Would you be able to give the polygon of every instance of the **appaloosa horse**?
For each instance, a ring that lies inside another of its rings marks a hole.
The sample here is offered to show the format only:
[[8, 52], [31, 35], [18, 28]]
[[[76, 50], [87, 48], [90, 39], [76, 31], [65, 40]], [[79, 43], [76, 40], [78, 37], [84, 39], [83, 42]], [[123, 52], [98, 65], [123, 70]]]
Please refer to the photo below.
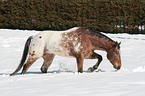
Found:
[[[34, 36], [30, 36], [27, 40], [24, 50], [22, 58], [20, 63], [16, 70], [11, 74], [9, 75], [11, 76], [15, 74], [23, 67], [22, 74], [24, 74], [28, 69], [35, 61], [41, 57], [44, 59], [44, 62], [41, 68], [42, 73], [46, 73], [48, 68], [51, 64], [55, 55], [63, 56], [68, 57], [75, 57], [77, 62], [78, 73], [79, 72], [83, 72], [83, 65], [84, 59], [98, 59], [98, 61], [94, 66], [89, 68], [87, 72], [91, 72], [98, 68], [99, 65], [102, 60], [102, 56], [94, 52], [94, 50], [102, 50], [107, 52], [107, 57], [109, 60], [113, 65], [115, 69], [119, 70], [121, 66], [120, 47], [120, 43], [118, 43], [114, 41], [108, 37], [97, 31], [92, 31], [86, 28], [82, 27], [74, 27], [74, 28], [64, 31], [43, 31]], [[29, 52], [29, 57], [25, 65], [24, 64], [28, 54]]]

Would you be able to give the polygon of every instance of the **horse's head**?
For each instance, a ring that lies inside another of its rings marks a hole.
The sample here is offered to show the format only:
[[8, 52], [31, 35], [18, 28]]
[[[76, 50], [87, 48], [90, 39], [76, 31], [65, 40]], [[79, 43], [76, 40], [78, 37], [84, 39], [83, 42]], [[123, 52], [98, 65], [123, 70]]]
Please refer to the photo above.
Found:
[[112, 48], [111, 47], [108, 51], [107, 49], [107, 57], [110, 62], [111, 62], [115, 69], [119, 70], [121, 67], [121, 61], [120, 50], [120, 46], [121, 42], [119, 43], [115, 42], [117, 43], [113, 45]]

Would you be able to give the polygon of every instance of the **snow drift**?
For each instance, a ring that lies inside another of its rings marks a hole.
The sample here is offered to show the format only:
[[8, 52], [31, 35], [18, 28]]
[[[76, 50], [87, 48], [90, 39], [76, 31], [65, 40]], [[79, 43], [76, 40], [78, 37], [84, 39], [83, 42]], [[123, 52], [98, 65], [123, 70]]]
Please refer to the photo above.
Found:
[[[106, 57], [106, 52], [96, 50], [96, 52], [103, 56], [103, 62], [100, 64], [99, 69], [92, 73], [77, 73], [77, 67], [76, 62], [74, 58], [69, 58], [56, 56], [52, 64], [49, 69], [47, 74], [41, 74], [40, 68], [43, 62], [43, 59], [40, 59], [32, 65], [30, 69], [26, 73], [25, 75], [20, 75], [20, 72], [15, 76], [10, 77], [9, 74], [13, 72], [19, 64], [23, 50], [24, 45], [27, 38], [31, 35], [35, 35], [39, 31], [32, 31], [14, 30], [0, 29], [0, 52], [1, 56], [0, 61], [0, 92], [1, 96], [10, 96], [8, 95], [14, 96], [18, 95], [25, 96], [53, 96], [106, 96], [144, 96], [145, 92], [145, 50], [145, 35], [139, 35], [117, 34], [105, 34], [114, 40], [122, 42], [121, 47], [122, 68], [118, 71], [116, 71]], [[96, 63], [96, 60], [85, 60], [84, 67], [84, 71], [87, 71], [88, 68]]]

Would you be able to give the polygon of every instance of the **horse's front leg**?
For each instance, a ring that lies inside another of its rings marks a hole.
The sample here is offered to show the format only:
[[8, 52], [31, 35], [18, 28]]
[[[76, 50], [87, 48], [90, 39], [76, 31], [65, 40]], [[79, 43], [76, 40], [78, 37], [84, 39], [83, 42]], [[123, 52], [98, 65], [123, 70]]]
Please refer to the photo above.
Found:
[[53, 60], [55, 55], [53, 54], [49, 54], [47, 53], [43, 55], [44, 62], [41, 68], [41, 72], [43, 73], [47, 73], [47, 71]]
[[88, 71], [86, 72], [92, 72], [97, 69], [103, 59], [102, 56], [94, 52], [93, 53], [88, 59], [98, 59], [98, 62], [92, 67], [88, 68]]
[[82, 73], [83, 72], [83, 68], [84, 56], [81, 54], [80, 54], [76, 57], [77, 63], [78, 73]]

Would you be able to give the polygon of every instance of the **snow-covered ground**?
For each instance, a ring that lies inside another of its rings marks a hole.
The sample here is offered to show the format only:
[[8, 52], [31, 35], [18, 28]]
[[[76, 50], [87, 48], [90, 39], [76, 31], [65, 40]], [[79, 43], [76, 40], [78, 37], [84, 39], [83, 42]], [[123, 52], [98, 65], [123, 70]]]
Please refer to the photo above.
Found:
[[[33, 31], [11, 30], [4, 29], [0, 29], [0, 96], [145, 96], [145, 35], [139, 35], [117, 34], [105, 34], [110, 37], [116, 41], [122, 42], [121, 49], [122, 67], [120, 71], [116, 71], [106, 57], [106, 52], [100, 51], [95, 51], [103, 56], [103, 61], [96, 72], [90, 73], [77, 73], [76, 61], [72, 58], [68, 58], [56, 56], [47, 74], [41, 74], [40, 68], [43, 62], [43, 59], [40, 59], [32, 65], [25, 75], [20, 75], [20, 71], [17, 75], [9, 77], [9, 74], [13, 72], [19, 64], [23, 50], [24, 45], [27, 38], [31, 35], [38, 33], [39, 32]], [[85, 60], [84, 71], [85, 71], [96, 63], [96, 60]]]

